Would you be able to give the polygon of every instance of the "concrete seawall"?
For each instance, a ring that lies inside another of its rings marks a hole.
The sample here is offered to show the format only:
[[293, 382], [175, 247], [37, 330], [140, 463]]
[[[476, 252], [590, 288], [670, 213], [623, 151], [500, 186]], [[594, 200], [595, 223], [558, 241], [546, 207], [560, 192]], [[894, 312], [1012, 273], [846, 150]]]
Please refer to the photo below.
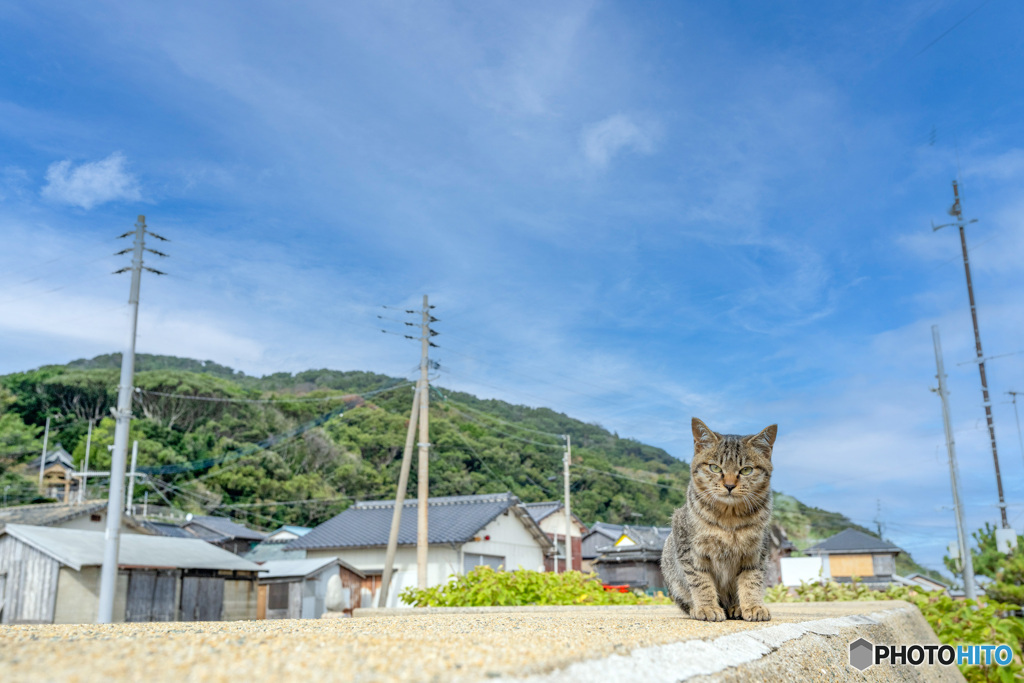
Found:
[[0, 627], [0, 677], [5, 681], [266, 681], [525, 681], [536, 683], [571, 681], [639, 681], [653, 683], [687, 680], [819, 680], [824, 681], [963, 680], [955, 667], [876, 665], [862, 672], [848, 666], [849, 643], [861, 637], [880, 644], [937, 644], [937, 639], [914, 605], [898, 601], [852, 603], [797, 603], [772, 605], [773, 621], [757, 623], [734, 621], [711, 623], [691, 621], [673, 607], [558, 607], [387, 610], [356, 610], [356, 618], [228, 622], [96, 625], [29, 625]]

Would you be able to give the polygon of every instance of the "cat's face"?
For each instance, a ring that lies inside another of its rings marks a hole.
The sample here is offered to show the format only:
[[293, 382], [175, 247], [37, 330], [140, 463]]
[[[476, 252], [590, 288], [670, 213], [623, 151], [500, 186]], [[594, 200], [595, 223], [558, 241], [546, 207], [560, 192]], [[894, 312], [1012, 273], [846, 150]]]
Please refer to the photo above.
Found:
[[759, 501], [770, 494], [770, 478], [772, 470], [772, 449], [777, 432], [777, 425], [771, 425], [758, 434], [746, 436], [722, 435], [711, 430], [699, 419], [693, 418], [692, 424], [695, 447], [694, 457], [691, 463], [691, 474], [698, 496], [704, 500], [750, 508], [754, 501]]

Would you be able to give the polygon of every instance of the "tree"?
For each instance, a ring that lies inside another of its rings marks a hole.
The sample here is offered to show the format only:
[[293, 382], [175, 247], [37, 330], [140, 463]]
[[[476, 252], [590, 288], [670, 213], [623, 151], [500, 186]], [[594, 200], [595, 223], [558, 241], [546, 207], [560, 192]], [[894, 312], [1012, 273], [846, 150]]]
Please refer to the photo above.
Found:
[[39, 427], [25, 424], [18, 414], [9, 410], [16, 400], [13, 393], [4, 387], [0, 387], [0, 474], [4, 473], [9, 467], [29, 455], [39, 452], [41, 447], [38, 440], [38, 436], [41, 431]]
[[[993, 581], [985, 585], [985, 592], [987, 596], [996, 601], [1020, 605], [1024, 605], [1024, 537], [1018, 535], [1016, 548], [1007, 554], [998, 549], [996, 541], [996, 527], [986, 522], [985, 527], [972, 534], [978, 549], [971, 549], [975, 575], [989, 577]], [[959, 575], [961, 568], [948, 556], [943, 558], [947, 568]]]

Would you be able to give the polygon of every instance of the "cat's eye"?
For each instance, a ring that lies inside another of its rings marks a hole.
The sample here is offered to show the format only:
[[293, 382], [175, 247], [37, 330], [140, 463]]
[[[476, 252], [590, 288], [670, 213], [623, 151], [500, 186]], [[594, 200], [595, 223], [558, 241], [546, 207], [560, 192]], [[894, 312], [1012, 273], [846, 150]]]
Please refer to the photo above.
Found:
[[741, 469], [739, 472], [742, 475], [748, 475], [752, 473], [753, 469], [753, 468], [748, 466]]
[[710, 464], [709, 467], [710, 470], [715, 473], [719, 473], [722, 471], [720, 467], [719, 466], [714, 464]]

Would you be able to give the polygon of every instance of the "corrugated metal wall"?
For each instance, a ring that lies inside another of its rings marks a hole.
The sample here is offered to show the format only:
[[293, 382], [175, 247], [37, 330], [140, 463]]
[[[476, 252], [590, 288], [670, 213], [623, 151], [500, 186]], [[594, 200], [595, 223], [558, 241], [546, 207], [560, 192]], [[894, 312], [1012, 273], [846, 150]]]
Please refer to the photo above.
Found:
[[55, 610], [59, 562], [6, 534], [0, 538], [0, 574], [6, 575], [6, 587], [0, 619], [0, 623], [52, 623]]

